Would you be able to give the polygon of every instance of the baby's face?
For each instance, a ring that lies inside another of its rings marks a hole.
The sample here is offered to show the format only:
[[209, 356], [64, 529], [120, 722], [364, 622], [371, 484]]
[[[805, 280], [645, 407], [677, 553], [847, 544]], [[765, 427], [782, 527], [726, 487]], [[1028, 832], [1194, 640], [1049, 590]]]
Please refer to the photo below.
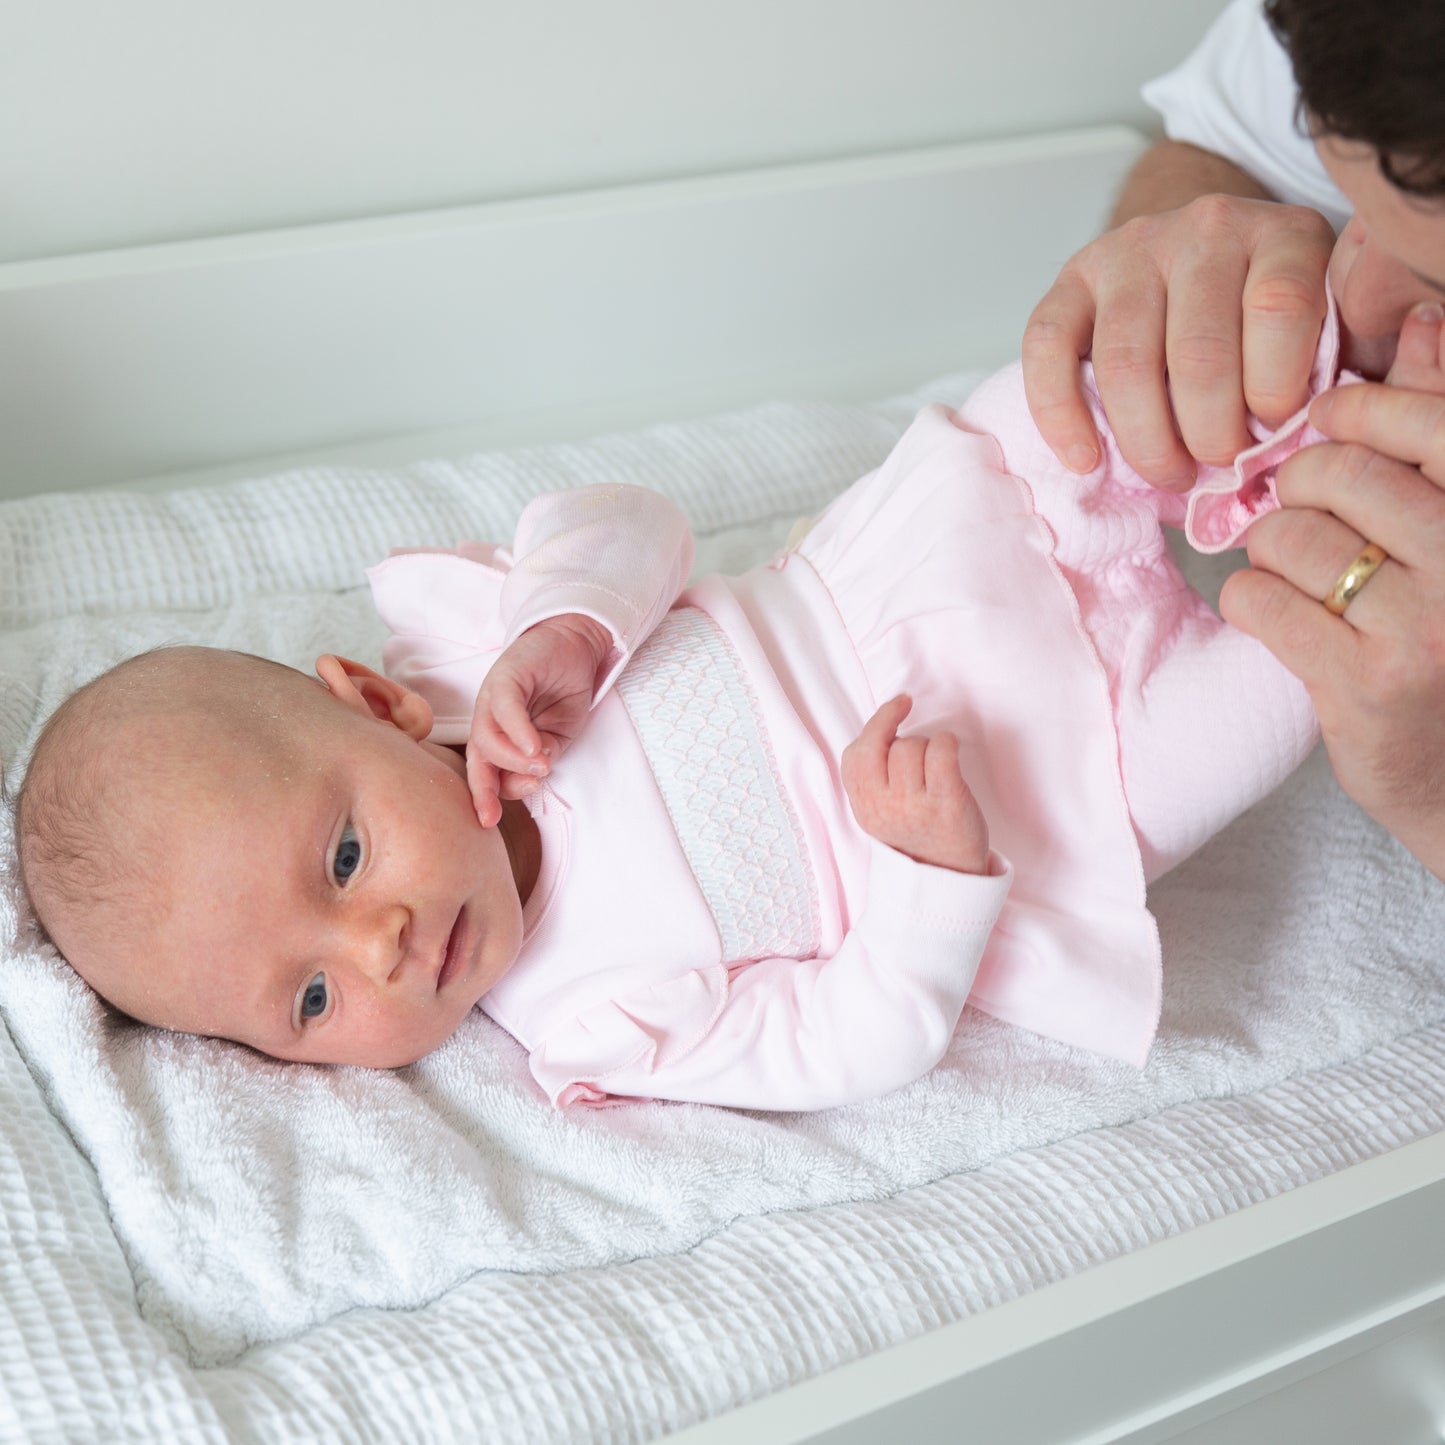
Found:
[[418, 740], [396, 723], [329, 696], [323, 708], [305, 710], [278, 755], [219, 741], [202, 772], [213, 784], [166, 805], [163, 865], [154, 871], [162, 896], [148, 901], [157, 922], [142, 956], [129, 959], [126, 994], [144, 1001], [130, 1011], [162, 1027], [234, 1039], [281, 1059], [394, 1067], [414, 1061], [443, 1043], [515, 960], [522, 941], [521, 904], [500, 830], [478, 826], [461, 758], [451, 750]]

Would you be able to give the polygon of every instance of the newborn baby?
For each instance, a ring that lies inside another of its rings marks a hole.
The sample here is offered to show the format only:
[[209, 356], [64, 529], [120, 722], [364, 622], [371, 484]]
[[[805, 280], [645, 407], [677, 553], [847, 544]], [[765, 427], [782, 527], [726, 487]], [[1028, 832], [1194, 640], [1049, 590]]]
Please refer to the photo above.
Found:
[[[1031, 427], [1016, 368], [987, 383], [955, 414], [927, 408], [880, 470], [856, 483], [777, 559], [740, 577], [707, 577], [683, 591], [693, 552], [683, 518], [660, 496], [612, 486], [538, 498], [523, 515], [513, 546], [396, 554], [371, 572], [375, 601], [392, 632], [383, 675], [335, 655], [321, 657], [315, 678], [245, 655], [182, 647], [134, 658], [74, 694], [46, 727], [18, 802], [22, 873], [38, 916], [67, 960], [109, 1002], [147, 1024], [237, 1040], [281, 1059], [397, 1067], [441, 1045], [477, 1004], [526, 1045], [536, 1080], [557, 1105], [655, 1097], [761, 1108], [821, 1108], [898, 1087], [934, 1065], [968, 1004], [1018, 1025], [1140, 1065], [1158, 1024], [1160, 947], [1143, 888], [1288, 774], [1317, 735], [1304, 690], [1258, 645], [1223, 625], [1173, 568], [1159, 523], [1183, 521], [1184, 502], [1140, 483], [1113, 451], [1090, 479], [1062, 472]], [[1309, 436], [1301, 416], [1224, 471], [1205, 469], [1190, 517], [1201, 537], [1236, 536], [1271, 500], [1272, 467]], [[1321, 349], [1317, 386], [1337, 379], [1332, 326]]]

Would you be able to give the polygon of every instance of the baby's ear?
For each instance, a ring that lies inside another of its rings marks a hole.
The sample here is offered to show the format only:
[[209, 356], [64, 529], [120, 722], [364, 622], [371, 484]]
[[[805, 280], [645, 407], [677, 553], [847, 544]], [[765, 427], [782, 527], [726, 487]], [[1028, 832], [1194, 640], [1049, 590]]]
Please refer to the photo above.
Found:
[[346, 705], [397, 727], [417, 741], [425, 739], [432, 729], [433, 715], [430, 706], [421, 696], [359, 662], [327, 653], [319, 658], [316, 665], [317, 675], [332, 694]]

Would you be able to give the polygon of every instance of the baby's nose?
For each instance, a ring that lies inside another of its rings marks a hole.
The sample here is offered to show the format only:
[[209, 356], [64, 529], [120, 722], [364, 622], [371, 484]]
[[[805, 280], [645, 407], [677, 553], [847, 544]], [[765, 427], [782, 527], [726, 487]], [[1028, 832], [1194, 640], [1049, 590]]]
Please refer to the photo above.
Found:
[[348, 941], [353, 963], [376, 985], [389, 984], [399, 971], [407, 951], [411, 924], [411, 912], [402, 904], [384, 906], [368, 913], [353, 930]]

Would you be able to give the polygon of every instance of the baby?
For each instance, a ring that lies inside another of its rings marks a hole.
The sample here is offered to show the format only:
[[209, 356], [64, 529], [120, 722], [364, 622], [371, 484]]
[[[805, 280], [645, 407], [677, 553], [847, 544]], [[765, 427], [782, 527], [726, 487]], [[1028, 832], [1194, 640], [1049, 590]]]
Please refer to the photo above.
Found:
[[[439, 1047], [478, 1004], [528, 1048], [534, 1077], [557, 1105], [664, 1097], [756, 1108], [817, 1108], [877, 1094], [920, 1076], [944, 1053], [966, 1002], [1017, 1025], [1140, 1065], [1157, 1026], [1161, 960], [1143, 888], [1282, 779], [1313, 745], [1314, 719], [1300, 684], [1185, 587], [1165, 548], [1159, 522], [1186, 520], [1181, 499], [1149, 489], [1111, 452], [1090, 479], [1063, 473], [1031, 427], [1016, 368], [984, 385], [957, 414], [927, 408], [880, 470], [852, 486], [784, 554], [740, 577], [708, 577], [684, 590], [693, 550], [683, 517], [660, 496], [624, 486], [539, 497], [523, 514], [513, 546], [395, 554], [369, 574], [390, 631], [384, 675], [335, 655], [319, 659], [316, 679], [246, 655], [183, 647], [135, 657], [75, 693], [46, 725], [17, 803], [21, 865], [38, 918], [73, 967], [110, 1003], [147, 1024], [236, 1040], [281, 1059], [398, 1067]], [[1302, 416], [1196, 488], [1187, 516], [1193, 535], [1231, 541], [1272, 501], [1272, 468], [1310, 435]], [[1334, 324], [1322, 343], [1316, 385], [1336, 380]]]

